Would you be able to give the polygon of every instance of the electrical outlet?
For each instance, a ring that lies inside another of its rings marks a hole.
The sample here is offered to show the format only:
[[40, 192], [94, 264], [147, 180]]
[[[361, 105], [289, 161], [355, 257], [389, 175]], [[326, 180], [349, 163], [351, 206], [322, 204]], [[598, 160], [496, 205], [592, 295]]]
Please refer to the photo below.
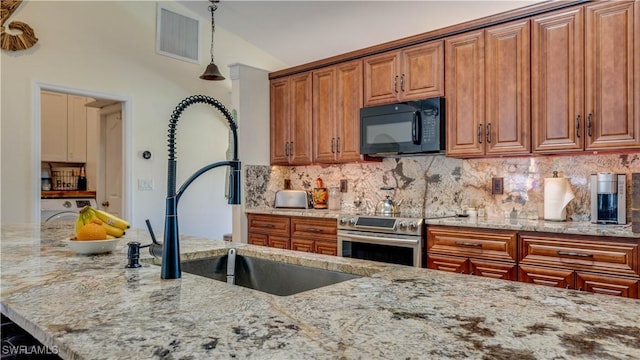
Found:
[[341, 179], [340, 182], [340, 192], [345, 193], [348, 191], [348, 183], [346, 179]]
[[503, 194], [503, 178], [501, 177], [497, 178], [492, 178], [492, 182], [491, 193], [494, 194]]
[[154, 183], [152, 179], [138, 179], [138, 190], [141, 191], [149, 191], [153, 190], [154, 186]]

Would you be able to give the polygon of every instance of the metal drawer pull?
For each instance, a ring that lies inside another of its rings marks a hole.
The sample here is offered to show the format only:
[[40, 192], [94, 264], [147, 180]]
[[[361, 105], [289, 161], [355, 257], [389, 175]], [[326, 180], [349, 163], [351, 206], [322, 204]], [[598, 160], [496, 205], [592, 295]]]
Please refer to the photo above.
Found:
[[394, 78], [394, 92], [397, 93], [398, 93], [397, 82], [398, 82], [398, 78], [397, 74]]
[[560, 255], [572, 256], [579, 257], [589, 257], [591, 258], [595, 255], [591, 254], [588, 254], [571, 252], [557, 251], [557, 254]]
[[480, 247], [483, 245], [480, 243], [473, 243], [457, 241], [454, 243], [457, 245], [467, 246]]
[[309, 228], [307, 229], [306, 230], [306, 231], [311, 232], [320, 233], [324, 231], [322, 229], [314, 228]]
[[272, 224], [261, 224], [260, 227], [269, 228], [274, 228], [274, 225]]
[[334, 153], [335, 153], [335, 138], [332, 138], [331, 141], [331, 152]]
[[576, 118], [576, 137], [580, 138], [580, 120], [581, 116], [579, 113]]
[[482, 124], [480, 124], [479, 126], [478, 124], [477, 133], [478, 143], [482, 144]]
[[592, 125], [591, 127], [592, 121], [591, 123], [592, 117], [592, 113], [589, 113], [587, 119], [587, 128], [588, 136], [591, 137], [592, 137]]

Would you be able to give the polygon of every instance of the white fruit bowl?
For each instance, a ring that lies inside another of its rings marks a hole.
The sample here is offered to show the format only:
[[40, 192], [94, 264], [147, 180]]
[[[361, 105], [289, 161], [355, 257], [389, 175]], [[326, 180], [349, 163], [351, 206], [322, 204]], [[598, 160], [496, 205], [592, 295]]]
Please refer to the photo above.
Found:
[[114, 250], [117, 246], [120, 240], [119, 237], [115, 239], [99, 240], [76, 240], [66, 239], [65, 242], [70, 246], [72, 250], [78, 254], [97, 254], [110, 252]]

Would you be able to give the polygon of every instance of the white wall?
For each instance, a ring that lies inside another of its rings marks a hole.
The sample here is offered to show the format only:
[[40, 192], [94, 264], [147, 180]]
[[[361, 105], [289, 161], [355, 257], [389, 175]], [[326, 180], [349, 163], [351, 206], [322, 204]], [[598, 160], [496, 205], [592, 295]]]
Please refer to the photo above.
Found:
[[[39, 195], [32, 190], [34, 180], [39, 182], [33, 168], [40, 155], [34, 153], [33, 93], [34, 83], [45, 83], [77, 90], [114, 94], [132, 99], [132, 159], [128, 159], [132, 164], [133, 173], [128, 180], [132, 185], [132, 212], [125, 215], [137, 227], [144, 227], [144, 220], [149, 217], [157, 232], [163, 229], [166, 189], [167, 130], [169, 117], [175, 106], [185, 97], [195, 94], [204, 94], [216, 98], [229, 107], [231, 86], [227, 64], [238, 62], [272, 71], [289, 66], [217, 26], [215, 36], [215, 62], [227, 80], [214, 82], [198, 79], [209, 61], [210, 24], [206, 18], [201, 22], [203, 38], [203, 62], [199, 65], [155, 54], [156, 3], [148, 1], [78, 2], [44, 1], [40, 2], [24, 2], [8, 21], [22, 21], [33, 27], [40, 42], [29, 50], [14, 53], [3, 50], [0, 60], [1, 74], [1, 164], [2, 224], [31, 221]], [[204, 105], [192, 105], [183, 115], [177, 128], [178, 185], [193, 172], [206, 164], [224, 159], [227, 143], [227, 133], [223, 117], [215, 110]], [[231, 230], [231, 212], [224, 197], [224, 169], [217, 169], [205, 175], [193, 184], [181, 200], [179, 207], [181, 233], [220, 238]], [[137, 190], [137, 178], [154, 179], [155, 190], [141, 192]], [[144, 160], [139, 154], [146, 149], [153, 152], [152, 160]], [[178, 3], [164, 2], [169, 6], [182, 9]]]

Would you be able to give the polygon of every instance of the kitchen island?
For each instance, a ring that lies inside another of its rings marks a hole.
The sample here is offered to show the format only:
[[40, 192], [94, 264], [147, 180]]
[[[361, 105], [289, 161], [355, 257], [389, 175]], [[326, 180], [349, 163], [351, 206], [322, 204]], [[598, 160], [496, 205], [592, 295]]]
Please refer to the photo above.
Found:
[[1, 308], [3, 313], [65, 359], [180, 359], [245, 358], [272, 359], [439, 359], [463, 358], [468, 359], [603, 359], [640, 359], [640, 303], [635, 300], [477, 277], [461, 276], [444, 272], [182, 236], [181, 242], [182, 260], [225, 254], [229, 247], [236, 247], [241, 254], [359, 274], [360, 278], [285, 297], [276, 296], [185, 273], [180, 280], [161, 280], [159, 267], [147, 255], [142, 268], [126, 269], [126, 243], [130, 241], [151, 242], [145, 231], [130, 230], [113, 253], [91, 256], [75, 255], [63, 241], [72, 231], [72, 224], [53, 225], [3, 225], [1, 248]]

